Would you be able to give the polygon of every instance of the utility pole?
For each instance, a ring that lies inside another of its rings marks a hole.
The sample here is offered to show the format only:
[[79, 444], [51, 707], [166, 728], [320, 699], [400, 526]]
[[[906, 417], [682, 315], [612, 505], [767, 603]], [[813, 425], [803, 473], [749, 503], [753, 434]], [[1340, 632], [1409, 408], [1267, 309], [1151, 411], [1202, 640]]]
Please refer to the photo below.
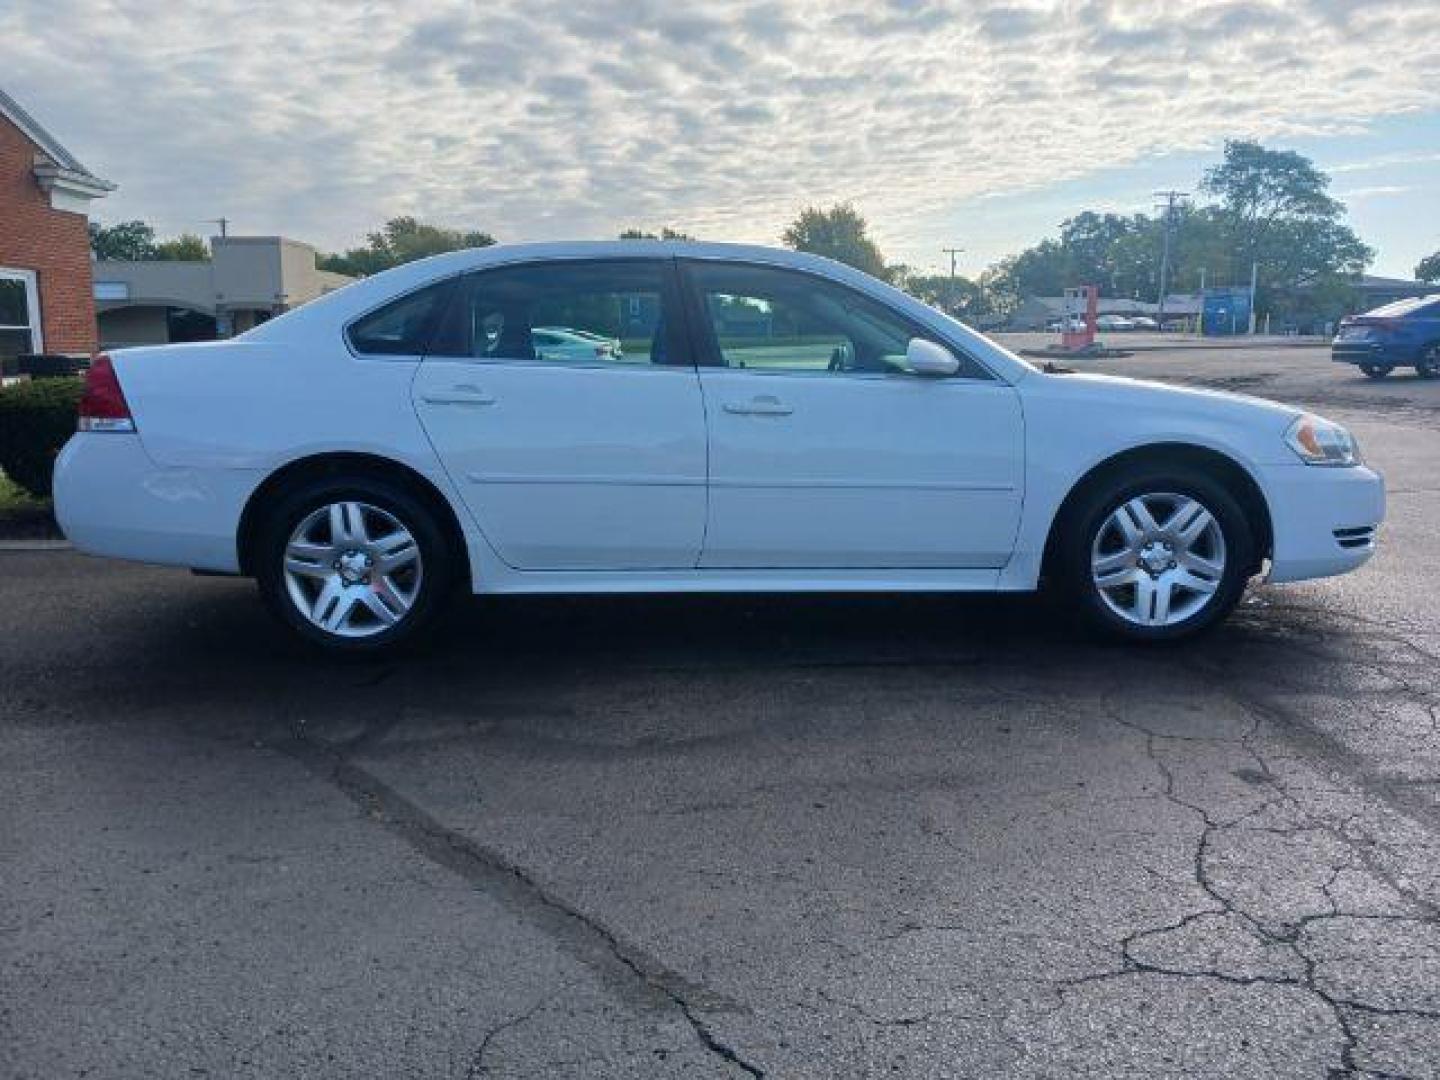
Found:
[[1157, 202], [1157, 208], [1163, 209], [1164, 213], [1162, 230], [1163, 234], [1162, 258], [1157, 309], [1157, 321], [1162, 332], [1164, 328], [1165, 304], [1168, 285], [1168, 274], [1172, 235], [1177, 207], [1183, 199], [1188, 198], [1188, 193], [1174, 190], [1167, 190], [1153, 193], [1157, 199], [1163, 200], [1163, 204]]
[[1248, 333], [1253, 336], [1256, 331], [1256, 317], [1255, 302], [1258, 274], [1258, 261], [1252, 261], [1252, 269], [1249, 294], [1249, 316]]
[[966, 249], [960, 247], [945, 247], [940, 250], [950, 256], [950, 281], [951, 285], [950, 296], [951, 315], [954, 315], [960, 306], [956, 288], [957, 266], [957, 256]]
[[1199, 304], [1199, 310], [1197, 314], [1197, 333], [1203, 336], [1204, 330], [1204, 301], [1207, 271], [1205, 267], [1201, 267], [1199, 273], [1200, 277]]
[[206, 219], [206, 223], [214, 223], [219, 225], [221, 238], [227, 237], [228, 233], [228, 218], [222, 216], [215, 219]]
[[963, 247], [945, 247], [940, 250], [949, 255], [950, 261], [950, 276], [953, 282], [957, 275], [957, 255], [965, 251]]

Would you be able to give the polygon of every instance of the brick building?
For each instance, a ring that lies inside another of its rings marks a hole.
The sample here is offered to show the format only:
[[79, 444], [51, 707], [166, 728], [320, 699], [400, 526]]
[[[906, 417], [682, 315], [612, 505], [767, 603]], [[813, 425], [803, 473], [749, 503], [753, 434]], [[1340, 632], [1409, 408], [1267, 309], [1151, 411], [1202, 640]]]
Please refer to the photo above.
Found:
[[97, 345], [87, 213], [91, 203], [115, 188], [89, 171], [8, 95], [0, 89], [0, 362], [25, 353], [89, 354]]

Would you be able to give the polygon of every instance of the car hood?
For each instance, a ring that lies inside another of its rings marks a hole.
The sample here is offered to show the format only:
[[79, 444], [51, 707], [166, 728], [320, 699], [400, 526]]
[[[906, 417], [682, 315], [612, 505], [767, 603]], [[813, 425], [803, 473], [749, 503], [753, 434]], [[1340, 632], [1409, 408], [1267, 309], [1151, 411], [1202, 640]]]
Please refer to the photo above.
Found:
[[1254, 397], [1210, 389], [1175, 386], [1116, 376], [1085, 373], [1050, 374], [1039, 370], [1016, 386], [1023, 398], [1027, 424], [1037, 438], [1061, 431], [1100, 456], [1137, 446], [1164, 443], [1183, 443], [1208, 447], [1253, 464], [1294, 464], [1296, 460], [1284, 442], [1284, 432], [1304, 410]]
[[1080, 373], [1050, 374], [1041, 372], [1046, 384], [1062, 384], [1065, 393], [1088, 399], [1100, 398], [1135, 407], [1148, 406], [1194, 413], [1205, 416], [1228, 416], [1255, 421], [1277, 423], [1284, 427], [1305, 411], [1296, 407], [1236, 392], [1189, 386], [1182, 386], [1101, 373]]

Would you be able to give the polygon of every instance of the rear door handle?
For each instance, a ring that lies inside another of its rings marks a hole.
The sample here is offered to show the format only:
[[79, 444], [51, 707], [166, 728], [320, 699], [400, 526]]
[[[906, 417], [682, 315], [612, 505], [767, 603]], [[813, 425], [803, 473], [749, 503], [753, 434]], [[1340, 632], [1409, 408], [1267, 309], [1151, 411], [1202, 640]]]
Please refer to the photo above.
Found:
[[761, 395], [744, 402], [725, 402], [722, 407], [726, 413], [738, 415], [783, 416], [793, 414], [794, 408], [775, 397], [768, 395]]
[[447, 390], [424, 393], [421, 398], [428, 404], [470, 406], [483, 406], [495, 404], [496, 399], [476, 386], [465, 384], [455, 386]]

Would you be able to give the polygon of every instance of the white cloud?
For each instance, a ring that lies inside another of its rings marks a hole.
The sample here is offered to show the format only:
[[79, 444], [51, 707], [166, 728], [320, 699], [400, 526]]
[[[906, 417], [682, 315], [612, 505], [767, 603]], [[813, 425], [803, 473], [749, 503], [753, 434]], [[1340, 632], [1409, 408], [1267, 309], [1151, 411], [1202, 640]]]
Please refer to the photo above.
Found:
[[1217, 2], [1210, 0], [1086, 0], [1058, 3], [805, 0], [750, 0], [685, 7], [667, 0], [309, 0], [215, 0], [157, 5], [149, 0], [10, 0], [0, 12], [0, 79], [87, 163], [122, 186], [102, 213], [153, 218], [164, 230], [196, 229], [223, 212], [246, 231], [282, 231], [332, 247], [356, 242], [365, 229], [398, 212], [491, 231], [503, 239], [612, 235], [623, 225], [674, 225], [707, 237], [773, 242], [801, 204], [854, 199], [894, 257], [934, 245], [923, 224], [964, 198], [1031, 188], [1167, 151], [1212, 147], [1229, 135], [1278, 139], [1358, 128], [1375, 116], [1440, 106], [1440, 51], [1432, 0]]
[[1422, 189], [1412, 185], [1375, 185], [1339, 191], [1335, 193], [1336, 198], [1347, 201], [1406, 194]]
[[1369, 159], [1322, 166], [1330, 174], [1345, 174], [1353, 172], [1392, 168], [1402, 166], [1440, 163], [1440, 151], [1430, 152], [1401, 153], [1380, 155]]

